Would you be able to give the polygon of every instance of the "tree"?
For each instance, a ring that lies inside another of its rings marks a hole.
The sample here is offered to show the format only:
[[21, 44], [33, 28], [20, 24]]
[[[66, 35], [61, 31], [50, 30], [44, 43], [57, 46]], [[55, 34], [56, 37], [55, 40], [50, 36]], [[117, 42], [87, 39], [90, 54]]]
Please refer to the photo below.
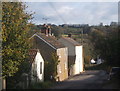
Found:
[[[58, 57], [56, 53], [52, 53], [52, 59], [47, 61], [45, 61], [45, 79], [47, 80], [55, 80], [55, 79], [57, 75], [57, 65], [58, 65], [60, 61], [59, 62]], [[52, 75], [52, 79], [51, 78]]]
[[112, 66], [119, 66], [118, 63], [119, 65], [119, 60], [120, 56], [119, 58], [120, 43], [120, 39], [118, 33], [118, 28], [113, 29], [115, 30], [110, 31], [110, 32], [105, 34], [105, 33], [99, 30], [92, 31], [91, 34], [91, 40], [94, 45], [94, 50], [98, 51], [97, 52], [97, 54], [98, 54], [103, 58], [104, 58], [107, 64], [107, 65]]
[[58, 38], [61, 37], [62, 31], [61, 27], [57, 26], [52, 26], [51, 31], [54, 35], [54, 36]]
[[107, 48], [106, 52], [107, 51], [105, 56], [106, 56], [107, 61], [108, 59], [107, 63], [112, 66], [119, 66], [119, 62], [120, 56], [119, 57], [120, 50], [119, 52], [120, 48], [120, 40], [118, 32], [118, 28], [116, 28], [116, 29], [108, 34], [106, 40], [106, 50]]
[[2, 76], [4, 77], [8, 77], [13, 76], [19, 69], [19, 65], [20, 67], [21, 63], [25, 61], [27, 57], [27, 53], [30, 46], [28, 42], [27, 33], [29, 29], [30, 24], [28, 22], [29, 19], [31, 19], [31, 15], [33, 14], [29, 14], [26, 12], [25, 11], [26, 6], [21, 2], [3, 2], [2, 5]]
[[103, 48], [106, 48], [102, 46], [104, 46], [105, 39], [105, 35], [106, 37], [105, 33], [102, 32], [102, 31], [95, 29], [94, 28], [90, 34], [91, 37], [90, 37], [92, 44], [93, 42], [94, 49], [94, 53], [99, 55], [100, 54], [100, 50], [106, 50]]

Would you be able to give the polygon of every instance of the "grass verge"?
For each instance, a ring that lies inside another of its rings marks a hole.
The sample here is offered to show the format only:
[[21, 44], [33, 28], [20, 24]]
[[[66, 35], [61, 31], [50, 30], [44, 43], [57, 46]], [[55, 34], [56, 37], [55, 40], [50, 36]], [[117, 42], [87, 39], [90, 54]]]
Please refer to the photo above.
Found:
[[94, 64], [87, 66], [85, 66], [85, 70], [106, 70], [106, 72], [109, 68], [108, 65], [107, 65], [104, 63], [100, 64]]
[[35, 83], [29, 86], [30, 89], [46, 89], [51, 87], [56, 83], [49, 81], [44, 81], [46, 82], [41, 82]]

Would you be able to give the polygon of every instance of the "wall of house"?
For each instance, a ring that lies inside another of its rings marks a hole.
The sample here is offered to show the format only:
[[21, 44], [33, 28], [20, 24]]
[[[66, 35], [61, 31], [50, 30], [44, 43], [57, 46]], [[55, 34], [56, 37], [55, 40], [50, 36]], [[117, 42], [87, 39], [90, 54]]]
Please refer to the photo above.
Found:
[[[35, 60], [32, 64], [31, 75], [31, 81], [32, 83], [39, 82], [43, 82], [44, 80], [44, 61], [40, 53], [38, 51], [37, 54], [35, 58]], [[41, 69], [42, 73], [40, 73], [40, 67], [42, 66], [42, 71]], [[42, 63], [42, 65], [40, 65], [41, 61]]]
[[69, 74], [70, 76], [75, 75], [75, 64], [74, 64], [70, 66]]
[[68, 56], [68, 70], [69, 68], [68, 73], [69, 75], [73, 75], [74, 74], [74, 70], [73, 70], [75, 62], [76, 56], [77, 55], [73, 56]]
[[42, 56], [45, 61], [47, 60], [48, 61], [52, 59], [52, 53], [56, 53], [57, 52], [58, 57], [59, 55], [60, 64], [58, 66], [58, 77], [60, 77], [55, 79], [59, 79], [59, 81], [62, 81], [67, 78], [68, 78], [68, 52], [67, 48], [59, 48], [55, 50], [56, 49], [54, 49], [43, 41], [38, 38], [39, 37], [34, 36], [34, 47], [40, 50], [40, 52]]
[[77, 46], [75, 47], [76, 51], [75, 50], [76, 54], [76, 58], [75, 63], [75, 67], [76, 71], [75, 69], [75, 74], [78, 74], [83, 71], [83, 47], [81, 46]]
[[62, 38], [61, 37], [58, 41], [62, 43], [67, 47], [68, 47], [68, 55], [73, 56], [75, 55], [75, 49], [74, 45], [73, 45], [69, 42], [66, 40]]
[[35, 60], [37, 67], [36, 71], [37, 69], [37, 76], [39, 81], [43, 82], [44, 80], [44, 61], [40, 53], [38, 52], [36, 56]]
[[68, 49], [66, 48], [61, 48], [57, 49], [57, 55], [59, 56], [59, 60], [60, 60], [59, 64], [57, 68], [58, 68], [58, 72], [57, 70], [58, 74], [58, 77], [59, 81], [62, 81], [68, 78]]
[[31, 73], [31, 82], [32, 84], [36, 82], [37, 80], [37, 76], [36, 76], [37, 74], [37, 70], [34, 69], [36, 69], [35, 60], [32, 64]]
[[51, 60], [52, 58], [51, 54], [55, 52], [56, 52], [56, 50], [52, 48], [50, 47], [52, 46], [50, 46], [43, 41], [37, 37], [35, 35], [34, 40], [34, 47], [40, 50], [40, 52], [44, 60], [47, 61]]
[[78, 74], [83, 71], [83, 50], [82, 46], [76, 46], [70, 42], [63, 38], [62, 38], [58, 40], [64, 44], [64, 45], [68, 47], [69, 63], [69, 66], [70, 70], [69, 71], [69, 75], [73, 75]]

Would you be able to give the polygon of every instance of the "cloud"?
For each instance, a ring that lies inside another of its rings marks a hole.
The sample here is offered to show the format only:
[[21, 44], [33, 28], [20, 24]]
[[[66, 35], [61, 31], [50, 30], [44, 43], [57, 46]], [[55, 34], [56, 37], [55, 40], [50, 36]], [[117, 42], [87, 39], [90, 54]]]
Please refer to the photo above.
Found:
[[109, 3], [104, 2], [100, 3], [99, 1], [99, 3], [93, 2], [62, 2], [39, 2], [33, 3], [34, 2], [30, 3], [27, 3], [27, 4], [29, 8], [27, 10], [31, 11], [36, 12], [34, 16], [35, 18], [33, 20], [34, 22], [41, 23], [46, 22], [41, 19], [45, 17], [49, 18], [48, 21], [48, 22], [57, 24], [70, 23], [74, 23], [78, 24], [77, 23], [81, 24], [83, 23], [87, 23], [92, 25], [93, 24], [100, 24], [98, 23], [102, 22], [106, 24], [108, 24], [112, 21], [117, 21], [118, 19], [117, 14], [118, 16], [118, 8], [117, 10], [118, 6], [118, 3], [114, 2], [115, 3], [111, 2], [113, 3], [107, 2]]
[[59, 14], [70, 14], [68, 13], [72, 12], [73, 8], [68, 6], [63, 6], [65, 7], [61, 7], [58, 11]]
[[[119, 2], [119, 0], [21, 0], [19, 1], [26, 2]], [[15, 0], [13, 0], [13, 1], [14, 1]]]

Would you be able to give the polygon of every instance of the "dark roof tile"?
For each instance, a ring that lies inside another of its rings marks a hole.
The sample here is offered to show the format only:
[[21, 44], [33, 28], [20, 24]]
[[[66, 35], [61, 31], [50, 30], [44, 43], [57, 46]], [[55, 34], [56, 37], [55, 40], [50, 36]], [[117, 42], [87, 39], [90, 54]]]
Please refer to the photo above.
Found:
[[66, 47], [55, 38], [56, 37], [50, 36], [46, 36], [46, 35], [41, 33], [37, 33], [38, 36], [40, 37], [53, 46], [57, 49], [59, 48], [63, 48]]
[[34, 63], [33, 62], [35, 59], [35, 57], [38, 51], [37, 49], [31, 49], [29, 50], [30, 62]]
[[80, 44], [73, 39], [69, 37], [62, 37], [62, 39], [66, 40], [75, 46], [80, 46]]

